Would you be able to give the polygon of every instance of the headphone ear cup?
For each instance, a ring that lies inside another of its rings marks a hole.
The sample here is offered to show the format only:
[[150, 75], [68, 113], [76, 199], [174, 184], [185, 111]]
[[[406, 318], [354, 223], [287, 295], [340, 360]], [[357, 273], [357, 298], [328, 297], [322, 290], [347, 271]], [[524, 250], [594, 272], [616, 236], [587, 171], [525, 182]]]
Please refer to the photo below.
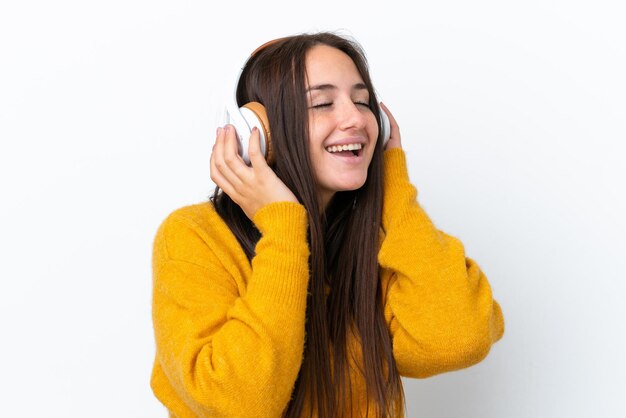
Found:
[[383, 147], [384, 147], [390, 138], [390, 122], [388, 117], [386, 113], [383, 108], [379, 105], [379, 110], [381, 121], [381, 136], [383, 139]]
[[[271, 135], [269, 127], [269, 122], [265, 108], [260, 102], [248, 102], [240, 108], [240, 112], [244, 117], [248, 125], [250, 134], [253, 127], [257, 127], [259, 131], [261, 143], [261, 151], [267, 161], [268, 165], [272, 165], [275, 161], [271, 141]], [[244, 155], [249, 158], [247, 154], [247, 138], [244, 151]]]

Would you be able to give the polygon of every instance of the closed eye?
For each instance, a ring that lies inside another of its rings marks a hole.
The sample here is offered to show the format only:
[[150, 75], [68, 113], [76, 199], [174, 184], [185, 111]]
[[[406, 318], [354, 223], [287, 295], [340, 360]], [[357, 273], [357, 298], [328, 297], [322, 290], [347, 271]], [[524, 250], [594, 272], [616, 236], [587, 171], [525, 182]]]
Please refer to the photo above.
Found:
[[[323, 103], [311, 106], [311, 108], [323, 108], [332, 106], [333, 103], [331, 102], [327, 103]], [[368, 108], [369, 110], [370, 106], [369, 102], [354, 102], [355, 105], [363, 106]]]
[[313, 108], [319, 108], [330, 107], [332, 104], [332, 102], [328, 102], [330, 103], [323, 103], [311, 106]]

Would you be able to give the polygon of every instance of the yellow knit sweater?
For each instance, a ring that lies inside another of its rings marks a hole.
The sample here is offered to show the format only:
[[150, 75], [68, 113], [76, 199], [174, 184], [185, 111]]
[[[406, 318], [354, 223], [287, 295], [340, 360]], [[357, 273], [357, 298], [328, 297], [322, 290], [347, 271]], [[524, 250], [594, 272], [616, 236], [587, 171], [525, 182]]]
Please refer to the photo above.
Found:
[[[156, 346], [156, 353], [151, 380], [152, 390], [173, 417], [280, 417], [287, 405], [302, 362], [305, 333], [305, 311], [309, 272], [308, 268], [307, 213], [303, 205], [292, 202], [276, 202], [262, 207], [252, 219], [262, 235], [250, 264], [234, 235], [215, 211], [210, 201], [176, 209], [162, 222], [155, 236], [153, 251], [153, 318]], [[384, 313], [393, 342], [393, 353], [401, 376], [420, 378], [467, 367], [481, 361], [505, 332], [501, 307], [494, 301], [489, 283], [476, 262], [465, 256], [463, 245], [459, 240], [437, 229], [417, 202], [417, 191], [409, 179], [404, 151], [398, 147], [384, 152], [384, 197], [380, 251], [378, 255], [384, 300]], [[357, 416], [365, 416], [365, 387], [363, 377], [353, 370], [353, 392], [363, 395], [354, 399], [353, 410]], [[353, 338], [349, 348], [359, 357]]]

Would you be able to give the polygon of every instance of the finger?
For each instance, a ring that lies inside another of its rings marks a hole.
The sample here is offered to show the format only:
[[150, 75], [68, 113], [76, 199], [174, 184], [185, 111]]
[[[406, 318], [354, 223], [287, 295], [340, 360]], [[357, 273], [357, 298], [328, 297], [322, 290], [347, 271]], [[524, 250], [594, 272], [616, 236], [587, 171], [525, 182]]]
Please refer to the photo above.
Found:
[[232, 199], [237, 202], [241, 199], [241, 195], [226, 178], [222, 173], [223, 169], [222, 170], [218, 168], [216, 162], [223, 146], [224, 129], [219, 127], [217, 137], [213, 146], [213, 151], [211, 154], [210, 164], [211, 168], [211, 178], [217, 187], [218, 187]]
[[[215, 168], [221, 177], [229, 183], [231, 187], [236, 188], [241, 186], [241, 182], [238, 176], [234, 173], [226, 160], [226, 149], [229, 147], [227, 142], [228, 136], [227, 132], [229, 129], [229, 124], [223, 129], [221, 129], [216, 141], [214, 152], [214, 164]], [[230, 129], [234, 129], [231, 126]]]
[[248, 153], [251, 163], [253, 168], [259, 168], [267, 165], [266, 160], [261, 151], [261, 136], [258, 128], [254, 127], [251, 134], [249, 142]]
[[225, 180], [219, 171], [216, 165], [217, 156], [219, 152], [220, 143], [220, 135], [222, 135], [223, 127], [218, 127], [216, 131], [216, 138], [212, 148], [212, 151], [210, 157], [210, 176], [217, 186], [221, 188]]
[[[218, 140], [216, 138], [216, 142], [213, 147], [213, 151], [210, 158], [210, 178], [215, 184], [232, 198], [234, 193], [232, 186], [224, 177], [219, 170], [216, 165], [217, 155], [216, 149], [218, 144]], [[218, 130], [218, 137], [219, 135], [219, 128]]]
[[212, 163], [211, 170], [211, 178], [214, 183], [235, 202], [239, 202], [241, 197], [241, 196], [236, 190], [220, 173], [214, 166], [214, 163]]
[[[248, 177], [247, 172], [248, 168], [245, 163], [239, 152], [239, 142], [235, 128], [231, 125], [227, 125], [224, 147], [224, 159], [229, 168], [234, 175], [237, 176], [238, 183], [244, 182]], [[233, 180], [233, 184], [236, 188], [239, 185]]]
[[210, 159], [212, 161], [215, 159], [218, 152], [218, 148], [220, 137], [220, 135], [222, 135], [223, 128], [222, 127], [218, 127], [216, 131], [216, 138], [212, 148]]

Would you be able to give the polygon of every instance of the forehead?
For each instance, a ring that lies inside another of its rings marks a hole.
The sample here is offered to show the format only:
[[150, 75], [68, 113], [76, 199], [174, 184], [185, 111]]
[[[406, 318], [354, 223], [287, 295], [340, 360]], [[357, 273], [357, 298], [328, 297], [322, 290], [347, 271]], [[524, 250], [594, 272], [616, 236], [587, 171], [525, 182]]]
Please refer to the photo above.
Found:
[[341, 87], [363, 82], [362, 78], [356, 66], [350, 57], [342, 51], [333, 47], [326, 45], [316, 45], [307, 52], [305, 61], [307, 77], [307, 85], [313, 85], [323, 83], [333, 84]]

